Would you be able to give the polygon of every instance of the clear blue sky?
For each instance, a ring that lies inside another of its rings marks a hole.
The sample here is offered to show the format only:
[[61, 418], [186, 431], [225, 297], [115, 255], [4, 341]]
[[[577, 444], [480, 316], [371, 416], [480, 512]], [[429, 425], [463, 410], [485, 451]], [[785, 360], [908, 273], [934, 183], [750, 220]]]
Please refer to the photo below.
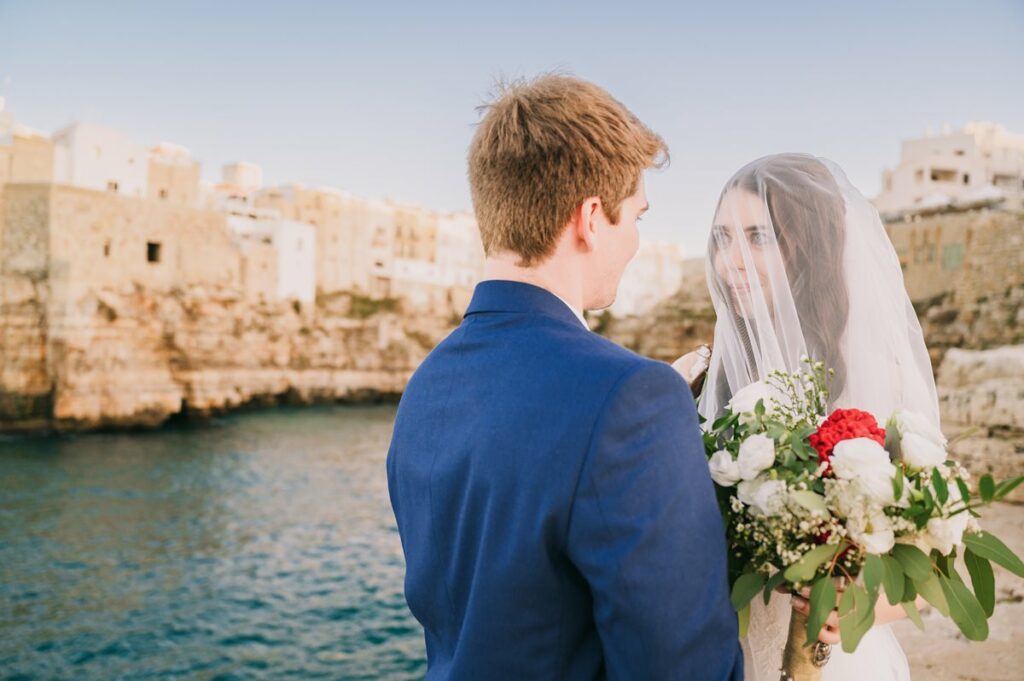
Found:
[[520, 76], [560, 68], [605, 86], [667, 140], [673, 154], [672, 167], [647, 179], [652, 209], [642, 228], [653, 238], [681, 241], [693, 255], [701, 251], [720, 185], [744, 162], [771, 152], [802, 151], [833, 158], [869, 196], [878, 190], [881, 169], [897, 160], [900, 139], [924, 133], [925, 127], [988, 118], [1024, 133], [1024, 1], [648, 3], [478, 2], [56, 2], [0, 0], [0, 92], [20, 122], [50, 132], [79, 119], [120, 128], [144, 145], [166, 140], [186, 145], [202, 163], [206, 179], [218, 179], [222, 164], [237, 159], [262, 164], [266, 181], [333, 185], [367, 197], [388, 197], [440, 209], [469, 208], [464, 155], [480, 105], [497, 75]]

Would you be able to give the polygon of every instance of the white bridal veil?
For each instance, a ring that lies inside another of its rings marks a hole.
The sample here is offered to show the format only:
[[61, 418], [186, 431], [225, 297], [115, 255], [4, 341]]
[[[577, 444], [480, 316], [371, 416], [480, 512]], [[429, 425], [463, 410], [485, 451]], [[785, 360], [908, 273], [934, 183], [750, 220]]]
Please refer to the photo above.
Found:
[[[717, 318], [712, 357], [698, 411], [709, 420], [719, 415], [732, 395], [751, 382], [766, 379], [772, 370], [794, 371], [803, 368], [802, 358], [808, 356], [834, 369], [830, 409], [849, 406], [873, 413], [882, 425], [896, 409], [911, 409], [939, 424], [938, 403], [930, 361], [919, 322], [905, 290], [900, 264], [875, 208], [852, 186], [840, 168], [830, 161], [803, 154], [781, 154], [758, 159], [739, 170], [724, 187], [713, 222], [706, 263], [707, 277]], [[790, 615], [789, 597], [775, 595], [767, 608], [758, 597], [753, 603], [748, 640], [744, 642], [748, 680], [777, 681]], [[836, 646], [823, 674], [826, 681], [861, 679], [909, 679], [905, 657], [888, 627], [877, 627], [864, 638], [855, 655], [846, 655]]]
[[913, 409], [938, 423], [937, 396], [930, 362], [918, 319], [905, 290], [900, 264], [875, 208], [848, 180], [839, 167], [827, 160], [801, 154], [781, 154], [758, 159], [739, 170], [725, 186], [714, 218], [706, 263], [708, 282], [717, 316], [712, 359], [699, 410], [708, 418], [719, 414], [732, 394], [774, 370], [800, 370], [802, 357], [809, 356], [835, 369], [831, 407], [854, 407], [873, 413], [882, 424], [896, 408]]

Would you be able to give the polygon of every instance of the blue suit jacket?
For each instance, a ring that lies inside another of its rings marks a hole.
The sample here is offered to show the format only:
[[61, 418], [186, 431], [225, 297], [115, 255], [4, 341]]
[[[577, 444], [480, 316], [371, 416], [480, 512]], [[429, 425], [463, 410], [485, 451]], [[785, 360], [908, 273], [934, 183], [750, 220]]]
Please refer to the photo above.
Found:
[[387, 463], [389, 489], [406, 559], [405, 594], [411, 611], [424, 627], [429, 679], [503, 680], [684, 679], [742, 679], [742, 661], [737, 638], [737, 618], [728, 600], [724, 534], [701, 441], [694, 405], [686, 384], [670, 366], [638, 356], [586, 330], [565, 304], [544, 289], [506, 280], [479, 283], [463, 323], [431, 353], [412, 378], [399, 407]]

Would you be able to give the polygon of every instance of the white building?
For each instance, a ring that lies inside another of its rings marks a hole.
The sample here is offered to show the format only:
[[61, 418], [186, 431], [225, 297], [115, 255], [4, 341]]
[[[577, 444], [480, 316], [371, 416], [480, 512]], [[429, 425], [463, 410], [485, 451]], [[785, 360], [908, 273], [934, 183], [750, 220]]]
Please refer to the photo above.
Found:
[[900, 161], [894, 169], [882, 171], [882, 191], [874, 202], [881, 214], [890, 217], [921, 211], [940, 209], [947, 206], [996, 205], [1011, 209], [1024, 207], [1024, 135], [1008, 133], [1003, 126], [988, 122], [971, 122], [958, 131], [945, 130], [940, 134], [903, 141]]
[[4, 97], [0, 97], [0, 138], [9, 137], [13, 133], [16, 123], [12, 112], [6, 109], [6, 101]]
[[247, 191], [254, 191], [262, 188], [263, 176], [263, 172], [261, 166], [248, 162], [241, 161], [223, 166], [223, 180], [225, 184], [233, 185], [238, 188]]
[[228, 212], [227, 225], [239, 239], [261, 240], [274, 246], [277, 259], [277, 276], [276, 295], [280, 298], [312, 303], [315, 299], [316, 289], [316, 233], [312, 225], [290, 220], [282, 219], [276, 211], [264, 209], [253, 209], [241, 201], [233, 207], [229, 204], [223, 205]]
[[620, 284], [616, 300], [610, 309], [615, 316], [630, 316], [639, 315], [647, 312], [664, 299], [678, 292], [684, 280], [684, 253], [681, 245], [667, 242], [642, 242], [636, 256], [627, 268]]
[[134, 143], [122, 132], [102, 126], [88, 123], [75, 123], [54, 134], [54, 183], [143, 198], [147, 195], [149, 152], [144, 146]]
[[484, 254], [478, 227], [474, 215], [469, 212], [441, 214], [438, 218], [436, 252], [436, 261], [442, 285], [450, 287], [473, 287], [483, 274]]

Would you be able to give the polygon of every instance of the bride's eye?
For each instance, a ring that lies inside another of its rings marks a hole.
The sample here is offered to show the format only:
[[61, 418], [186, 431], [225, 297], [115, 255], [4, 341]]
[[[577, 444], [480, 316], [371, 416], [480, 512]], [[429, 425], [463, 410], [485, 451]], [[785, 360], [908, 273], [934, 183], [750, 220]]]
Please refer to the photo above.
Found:
[[713, 231], [713, 238], [716, 244], [720, 247], [728, 245], [730, 238], [729, 233], [725, 230], [721, 228], [715, 228]]
[[750, 241], [753, 245], [762, 246], [767, 245], [771, 243], [771, 239], [767, 232], [763, 230], [758, 230], [750, 233]]

